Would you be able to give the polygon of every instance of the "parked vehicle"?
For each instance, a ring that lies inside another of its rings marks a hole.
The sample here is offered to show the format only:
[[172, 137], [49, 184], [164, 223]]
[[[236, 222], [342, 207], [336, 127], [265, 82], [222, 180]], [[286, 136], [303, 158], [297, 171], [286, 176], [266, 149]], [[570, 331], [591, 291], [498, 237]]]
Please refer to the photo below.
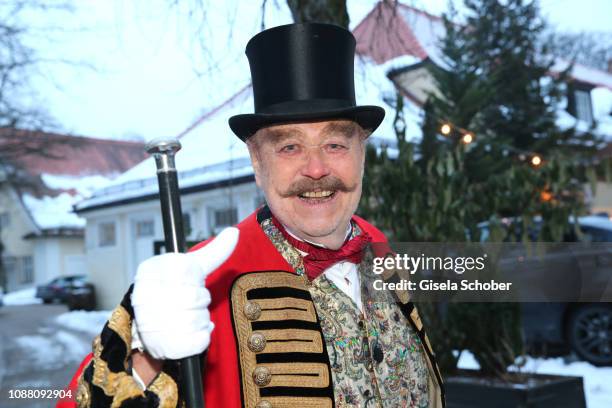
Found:
[[[529, 352], [540, 352], [553, 353], [573, 351], [580, 358], [598, 366], [612, 366], [612, 303], [596, 303], [562, 302], [550, 303], [534, 302], [521, 304], [522, 312], [522, 321], [526, 344]], [[566, 235], [563, 241], [568, 242], [586, 241], [591, 242], [612, 242], [612, 221], [606, 216], [587, 216], [578, 218], [578, 224], [583, 236], [579, 237], [572, 232]], [[601, 276], [601, 282], [609, 282], [612, 275], [612, 251], [606, 249], [605, 253], [572, 254], [572, 255], [589, 257], [590, 263], [596, 270], [596, 276]], [[574, 264], [560, 257], [547, 265], [561, 268], [571, 268]], [[483, 223], [479, 225], [481, 236], [487, 237], [487, 223]], [[538, 229], [537, 222], [534, 231], [530, 231], [531, 239], [537, 238]], [[561, 281], [553, 284], [560, 285]]]
[[73, 286], [78, 285], [85, 281], [86, 277], [83, 275], [73, 275], [71, 276], [65, 276], [56, 278], [47, 284], [43, 285], [37, 287], [36, 297], [41, 298], [45, 304], [57, 302], [65, 303], [70, 290]]
[[84, 280], [75, 280], [72, 287], [69, 288], [66, 298], [66, 303], [68, 306], [69, 310], [94, 310], [96, 305], [94, 285]]

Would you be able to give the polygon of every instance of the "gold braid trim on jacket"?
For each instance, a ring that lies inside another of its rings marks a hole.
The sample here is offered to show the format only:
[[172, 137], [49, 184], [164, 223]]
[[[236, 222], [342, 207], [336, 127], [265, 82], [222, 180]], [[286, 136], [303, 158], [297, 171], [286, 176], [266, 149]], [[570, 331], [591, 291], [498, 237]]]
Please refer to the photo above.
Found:
[[78, 380], [76, 399], [78, 408], [101, 407], [122, 408], [127, 406], [131, 407], [164, 408], [173, 408], [179, 406], [180, 397], [177, 382], [177, 368], [173, 362], [165, 362], [163, 369], [145, 390], [141, 388], [131, 374], [131, 364], [130, 360], [132, 339], [131, 330], [131, 324], [134, 314], [131, 305], [131, 296], [132, 288], [131, 286], [119, 306], [112, 313], [110, 318], [104, 327], [100, 335], [96, 337], [92, 345], [93, 353], [93, 358], [83, 371]]

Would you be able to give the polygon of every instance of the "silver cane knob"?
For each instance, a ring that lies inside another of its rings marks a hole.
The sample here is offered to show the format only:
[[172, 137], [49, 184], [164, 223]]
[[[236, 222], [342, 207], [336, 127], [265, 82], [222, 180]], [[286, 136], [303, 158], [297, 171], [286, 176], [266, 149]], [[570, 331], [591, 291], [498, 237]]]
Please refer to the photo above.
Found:
[[176, 171], [174, 156], [181, 148], [181, 144], [177, 139], [171, 138], [157, 138], [159, 139], [154, 139], [147, 143], [145, 147], [146, 152], [154, 156], [156, 162], [157, 172], [161, 172]]

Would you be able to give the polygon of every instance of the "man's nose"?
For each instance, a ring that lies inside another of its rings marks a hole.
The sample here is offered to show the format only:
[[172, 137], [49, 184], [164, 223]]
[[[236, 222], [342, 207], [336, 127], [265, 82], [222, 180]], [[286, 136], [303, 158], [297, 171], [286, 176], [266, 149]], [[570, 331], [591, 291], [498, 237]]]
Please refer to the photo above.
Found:
[[324, 156], [324, 152], [320, 149], [309, 149], [304, 165], [302, 168], [302, 175], [314, 179], [319, 179], [326, 176], [330, 174], [330, 169]]

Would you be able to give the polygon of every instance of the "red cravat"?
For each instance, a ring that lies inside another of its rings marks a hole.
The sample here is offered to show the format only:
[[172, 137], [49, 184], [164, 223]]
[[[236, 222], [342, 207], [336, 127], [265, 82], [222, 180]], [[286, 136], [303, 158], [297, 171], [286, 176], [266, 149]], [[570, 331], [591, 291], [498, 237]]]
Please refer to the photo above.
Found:
[[307, 254], [303, 258], [305, 273], [310, 280], [314, 280], [328, 268], [340, 262], [347, 261], [358, 265], [362, 260], [367, 246], [371, 241], [371, 237], [364, 231], [359, 235], [347, 241], [338, 250], [333, 250], [317, 246], [304, 241], [301, 241], [290, 235], [278, 220], [272, 216], [272, 222], [282, 234], [287, 241], [295, 248]]

